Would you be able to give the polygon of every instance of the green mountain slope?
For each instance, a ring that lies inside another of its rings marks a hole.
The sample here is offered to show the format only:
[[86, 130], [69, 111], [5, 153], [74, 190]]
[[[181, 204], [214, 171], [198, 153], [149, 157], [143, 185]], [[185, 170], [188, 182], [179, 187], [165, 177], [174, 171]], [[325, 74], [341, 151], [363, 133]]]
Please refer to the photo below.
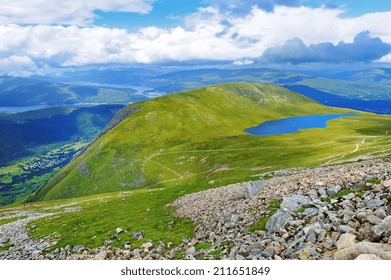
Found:
[[206, 187], [223, 185], [228, 183], [249, 180], [266, 172], [290, 167], [311, 166], [343, 160], [380, 150], [390, 149], [390, 136], [386, 133], [391, 130], [390, 117], [363, 113], [361, 116], [343, 118], [331, 121], [326, 129], [312, 129], [286, 135], [263, 137], [252, 136], [245, 133], [243, 129], [257, 125], [265, 121], [292, 116], [317, 114], [348, 113], [353, 111], [323, 106], [303, 96], [278, 86], [242, 83], [223, 84], [166, 96], [130, 105], [127, 110], [138, 109], [93, 144], [88, 150], [59, 173], [47, 184], [31, 197], [30, 201], [77, 197], [94, 194], [142, 188], [204, 185]]

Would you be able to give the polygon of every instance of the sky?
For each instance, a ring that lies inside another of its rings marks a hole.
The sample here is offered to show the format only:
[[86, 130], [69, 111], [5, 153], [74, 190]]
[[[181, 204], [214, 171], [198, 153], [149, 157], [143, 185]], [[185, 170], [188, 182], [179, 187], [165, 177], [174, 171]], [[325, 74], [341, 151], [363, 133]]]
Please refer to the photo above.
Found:
[[263, 66], [274, 65], [285, 66], [354, 65], [361, 64], [391, 66], [391, 2], [387, 0], [239, 0], [109, 0], [0, 0], [0, 75], [23, 76], [49, 74], [58, 69], [102, 65], [153, 65], [197, 63], [222, 63], [238, 66]]

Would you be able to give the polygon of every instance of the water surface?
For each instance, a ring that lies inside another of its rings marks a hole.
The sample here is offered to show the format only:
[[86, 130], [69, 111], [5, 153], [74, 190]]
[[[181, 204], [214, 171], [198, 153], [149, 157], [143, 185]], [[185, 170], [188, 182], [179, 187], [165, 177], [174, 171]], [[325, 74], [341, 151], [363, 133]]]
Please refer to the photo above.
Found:
[[245, 132], [255, 136], [267, 136], [293, 133], [303, 129], [320, 128], [327, 128], [327, 121], [335, 119], [342, 117], [357, 116], [357, 114], [331, 114], [329, 115], [318, 115], [302, 116], [286, 118], [278, 120], [268, 121], [261, 124], [257, 126], [246, 129], [245, 128]]
[[18, 113], [30, 111], [36, 110], [43, 109], [50, 107], [50, 106], [41, 105], [37, 105], [35, 106], [25, 106], [7, 107], [0, 107], [0, 113], [6, 113], [4, 112], [11, 113]]

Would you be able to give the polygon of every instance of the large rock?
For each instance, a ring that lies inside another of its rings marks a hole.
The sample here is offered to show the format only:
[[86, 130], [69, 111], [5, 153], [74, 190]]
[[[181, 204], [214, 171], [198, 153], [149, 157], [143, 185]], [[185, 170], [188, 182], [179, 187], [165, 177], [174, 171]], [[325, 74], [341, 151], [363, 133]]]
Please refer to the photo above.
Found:
[[144, 252], [146, 252], [150, 251], [153, 247], [154, 246], [153, 243], [149, 242], [142, 244], [140, 248], [143, 249]]
[[1, 237], [0, 240], [0, 244], [4, 244], [4, 245], [8, 243], [10, 240], [8, 237]]
[[363, 254], [361, 255], [360, 255], [356, 258], [354, 259], [357, 260], [382, 260], [382, 259], [375, 255], [371, 254]]
[[372, 224], [377, 225], [381, 223], [382, 223], [382, 219], [381, 219], [378, 217], [374, 215], [369, 215], [367, 218], [368, 221]]
[[290, 211], [297, 211], [302, 208], [305, 207], [311, 206], [312, 205], [310, 197], [301, 195], [292, 195], [294, 196], [286, 197], [284, 198], [280, 206], [280, 209], [287, 209]]
[[377, 217], [381, 219], [385, 219], [387, 217], [387, 213], [386, 212], [383, 208], [378, 208], [380, 209], [377, 209], [374, 213]]
[[380, 207], [384, 205], [384, 202], [382, 200], [376, 199], [372, 199], [368, 201], [367, 200], [366, 204], [368, 208], [376, 208]]
[[344, 233], [346, 234], [342, 234], [337, 243], [337, 249], [340, 250], [351, 247], [355, 245], [356, 236], [350, 233]]
[[132, 238], [138, 240], [143, 238], [144, 237], [144, 233], [141, 231], [139, 232], [134, 232], [133, 231]]
[[337, 260], [353, 260], [357, 258], [359, 256], [365, 254], [363, 255], [371, 254], [369, 255], [374, 255], [382, 259], [389, 260], [391, 260], [391, 245], [387, 244], [382, 244], [366, 242], [362, 242], [350, 247], [342, 250], [340, 250], [334, 253], [334, 259]]
[[373, 234], [377, 237], [379, 237], [384, 234], [386, 236], [390, 236], [391, 234], [391, 216], [388, 216], [379, 224], [373, 227], [372, 230]]
[[382, 183], [384, 187], [391, 188], [391, 180], [386, 180], [388, 181], [385, 181]]
[[264, 181], [262, 180], [257, 180], [259, 181], [254, 181], [248, 182], [244, 184], [244, 191], [246, 198], [251, 198], [260, 192], [264, 187]]
[[334, 196], [339, 192], [341, 191], [342, 187], [339, 185], [335, 185], [337, 186], [334, 186], [330, 188], [327, 189], [327, 194], [330, 196]]
[[273, 215], [271, 217], [268, 222], [267, 221], [265, 228], [266, 226], [267, 234], [270, 235], [271, 235], [278, 231], [278, 230], [284, 226], [290, 221], [292, 220], [292, 216], [285, 212], [286, 211], [279, 210]]
[[338, 231], [341, 233], [347, 233], [352, 232], [355, 230], [351, 227], [346, 225], [339, 225], [338, 227]]
[[116, 230], [116, 234], [120, 234], [121, 233], [125, 231], [121, 228], [117, 228]]

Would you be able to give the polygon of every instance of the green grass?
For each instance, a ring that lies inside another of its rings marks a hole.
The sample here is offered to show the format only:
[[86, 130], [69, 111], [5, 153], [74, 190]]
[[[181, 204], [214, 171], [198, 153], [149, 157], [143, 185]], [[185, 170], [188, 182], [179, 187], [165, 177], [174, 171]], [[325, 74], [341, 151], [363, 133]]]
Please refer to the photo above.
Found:
[[349, 189], [343, 190], [334, 195], [334, 196], [323, 199], [324, 202], [331, 203], [331, 199], [336, 199], [342, 197], [351, 193], [353, 193], [358, 196], [363, 196], [365, 193], [365, 191], [370, 189], [370, 187], [363, 186], [357, 189]]
[[366, 183], [377, 184], [381, 183], [381, 180], [373, 178], [369, 179], [368, 179], [365, 181]]
[[266, 229], [266, 224], [270, 219], [271, 215], [266, 215], [268, 216], [263, 216], [258, 222], [248, 227], [249, 232], [254, 232], [259, 230], [260, 231], [265, 231]]
[[24, 216], [20, 217], [16, 217], [7, 219], [0, 219], [0, 226], [16, 221], [20, 219], [22, 219], [26, 217]]
[[[80, 207], [84, 208], [80, 212], [68, 213], [60, 213], [52, 217], [38, 220], [31, 222], [29, 226], [30, 230], [30, 234], [36, 238], [44, 238], [49, 236], [55, 240], [59, 240], [56, 246], [57, 248], [69, 245], [78, 245], [82, 244], [91, 248], [102, 246], [105, 240], [111, 240], [110, 235], [115, 233], [116, 228], [120, 227], [129, 232], [118, 234], [119, 240], [111, 245], [121, 247], [125, 241], [130, 241], [135, 248], [149, 240], [168, 242], [172, 242], [176, 245], [179, 245], [182, 239], [191, 237], [193, 233], [194, 224], [188, 220], [180, 218], [175, 218], [170, 214], [174, 209], [164, 206], [177, 198], [190, 192], [186, 187], [172, 187], [164, 189], [140, 190], [124, 193], [115, 193], [104, 195], [100, 195], [72, 200], [51, 202], [59, 205], [73, 201], [79, 204], [71, 207]], [[132, 239], [132, 233], [140, 231], [144, 231], [144, 238], [137, 240]], [[200, 190], [205, 187], [195, 186], [191, 189]]]
[[333, 198], [338, 198], [342, 197], [351, 193], [355, 193], [355, 190], [347, 189], [349, 190], [345, 190], [338, 192], [335, 196], [334, 194]]
[[202, 242], [204, 243], [199, 243], [195, 245], [195, 248], [197, 251], [210, 249], [212, 247], [212, 243], [206, 242]]
[[211, 251], [210, 250], [209, 255], [214, 257], [212, 258], [215, 260], [220, 260], [222, 258], [222, 254], [223, 250], [221, 249], [217, 249], [215, 250]]
[[268, 207], [267, 207], [269, 211], [275, 211], [279, 209], [280, 205], [280, 203], [276, 200], [272, 200], [268, 202]]
[[15, 245], [11, 244], [7, 244], [7, 245], [0, 247], [0, 252], [3, 252], [8, 250]]
[[276, 200], [270, 200], [267, 204], [267, 209], [269, 210], [269, 214], [262, 217], [261, 218], [258, 222], [248, 227], [249, 232], [254, 232], [258, 230], [263, 231], [267, 230], [266, 229], [266, 224], [270, 219], [272, 215], [276, 213], [280, 206], [280, 203]]
[[297, 213], [302, 213], [307, 209], [303, 207], [301, 208], [294, 212]]

